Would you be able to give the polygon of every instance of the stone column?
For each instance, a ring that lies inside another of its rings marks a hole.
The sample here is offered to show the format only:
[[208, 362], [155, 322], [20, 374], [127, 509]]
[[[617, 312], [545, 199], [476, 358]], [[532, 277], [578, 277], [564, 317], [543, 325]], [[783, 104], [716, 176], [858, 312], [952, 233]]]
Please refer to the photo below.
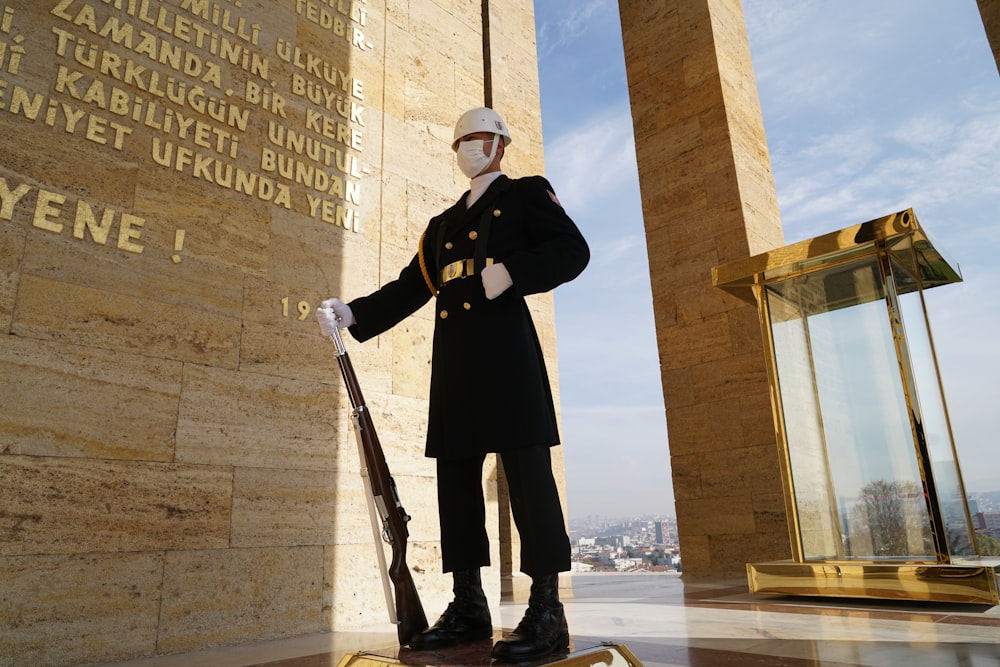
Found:
[[790, 553], [760, 326], [755, 308], [712, 287], [711, 267], [783, 245], [779, 213], [740, 0], [619, 0], [648, 251], [678, 525], [685, 576], [708, 577], [742, 576], [746, 561], [785, 559]]
[[1000, 0], [978, 0], [978, 6], [983, 22], [986, 34], [992, 50], [994, 58], [1000, 72]]

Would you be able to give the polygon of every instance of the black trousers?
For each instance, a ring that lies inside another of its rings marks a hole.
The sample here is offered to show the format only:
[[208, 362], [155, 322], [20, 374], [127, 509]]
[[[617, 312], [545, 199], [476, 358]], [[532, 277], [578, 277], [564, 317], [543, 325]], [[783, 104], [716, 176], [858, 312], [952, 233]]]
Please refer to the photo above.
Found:
[[[549, 447], [527, 447], [498, 453], [508, 482], [512, 514], [521, 540], [521, 571], [533, 578], [570, 570], [570, 546], [557, 488], [552, 471]], [[485, 520], [485, 504], [482, 480], [482, 473], [485, 456], [456, 460], [437, 459], [437, 477], [443, 572], [463, 571], [490, 565], [490, 552]]]

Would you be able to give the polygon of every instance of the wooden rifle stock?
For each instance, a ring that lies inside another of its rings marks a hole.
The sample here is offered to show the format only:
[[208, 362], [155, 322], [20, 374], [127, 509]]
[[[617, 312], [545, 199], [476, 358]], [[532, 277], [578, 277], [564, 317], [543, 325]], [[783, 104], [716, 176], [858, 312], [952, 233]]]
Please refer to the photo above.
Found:
[[[331, 337], [337, 346], [338, 360], [353, 411], [352, 419], [362, 457], [362, 466], [367, 469], [367, 477], [372, 499], [382, 525], [381, 538], [391, 546], [392, 557], [382, 578], [387, 574], [393, 585], [395, 596], [395, 610], [386, 590], [391, 621], [397, 624], [398, 639], [401, 646], [406, 645], [419, 633], [429, 626], [406, 560], [408, 532], [407, 523], [411, 518], [405, 511], [399, 499], [395, 482], [391, 475], [350, 359], [339, 332], [335, 330]], [[380, 564], [385, 565], [381, 546], [376, 541]]]

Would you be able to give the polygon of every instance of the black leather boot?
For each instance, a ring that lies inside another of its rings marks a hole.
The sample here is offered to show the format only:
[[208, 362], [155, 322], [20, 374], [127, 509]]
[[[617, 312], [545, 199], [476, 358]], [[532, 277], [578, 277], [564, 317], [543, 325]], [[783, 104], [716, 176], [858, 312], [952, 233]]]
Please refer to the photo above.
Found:
[[493, 628], [488, 603], [482, 588], [479, 569], [453, 573], [453, 591], [456, 596], [435, 624], [417, 635], [410, 641], [409, 647], [414, 650], [431, 650], [449, 647], [463, 643], [493, 637]]
[[558, 574], [533, 578], [527, 611], [513, 633], [495, 644], [492, 653], [494, 659], [506, 662], [517, 662], [531, 660], [547, 655], [555, 651], [568, 648], [569, 644], [569, 633], [563, 607], [558, 598]]

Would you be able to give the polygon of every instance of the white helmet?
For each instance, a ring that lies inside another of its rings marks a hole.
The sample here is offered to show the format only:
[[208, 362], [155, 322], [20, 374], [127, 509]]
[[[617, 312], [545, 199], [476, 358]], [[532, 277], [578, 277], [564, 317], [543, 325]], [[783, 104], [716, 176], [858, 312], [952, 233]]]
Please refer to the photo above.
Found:
[[511, 143], [512, 139], [504, 121], [493, 109], [484, 107], [472, 109], [466, 112], [457, 120], [455, 127], [453, 141], [451, 146], [453, 151], [457, 151], [459, 140], [463, 137], [478, 132], [486, 132], [494, 134], [500, 134], [504, 139], [504, 147]]

